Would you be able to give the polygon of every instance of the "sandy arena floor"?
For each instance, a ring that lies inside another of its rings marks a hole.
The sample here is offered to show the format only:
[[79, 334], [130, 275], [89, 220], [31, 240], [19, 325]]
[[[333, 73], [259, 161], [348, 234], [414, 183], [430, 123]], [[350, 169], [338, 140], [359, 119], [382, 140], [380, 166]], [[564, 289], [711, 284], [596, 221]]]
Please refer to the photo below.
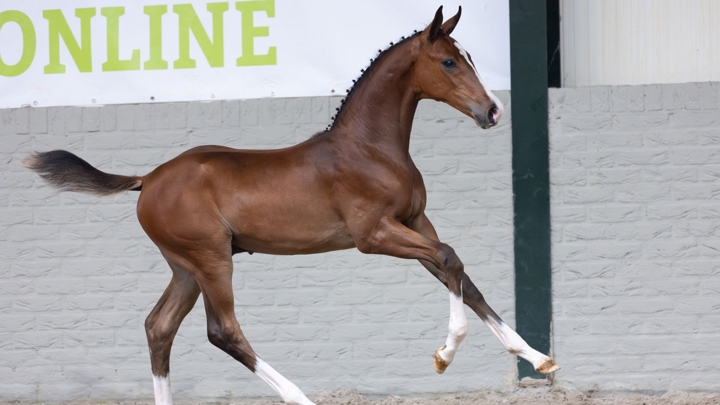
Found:
[[[720, 393], [712, 394], [703, 394], [672, 391], [659, 396], [631, 394], [622, 395], [592, 396], [574, 391], [566, 391], [559, 388], [549, 390], [520, 390], [514, 393], [480, 392], [468, 394], [416, 397], [390, 397], [379, 399], [371, 399], [350, 391], [341, 391], [316, 395], [309, 398], [318, 405], [489, 405], [630, 405], [720, 405]], [[279, 405], [280, 402], [262, 401], [236, 403], [232, 405]]]
[[[481, 392], [465, 394], [412, 397], [386, 397], [378, 399], [369, 398], [352, 391], [345, 390], [309, 396], [318, 405], [577, 405], [720, 405], [720, 393], [689, 393], [677, 391], [671, 391], [659, 396], [653, 395], [626, 394], [600, 395], [589, 395], [574, 391], [568, 391], [561, 389], [522, 389], [513, 393]], [[282, 405], [282, 401], [266, 400], [251, 400], [253, 401], [223, 402], [206, 402], [207, 405]], [[77, 401], [71, 405], [150, 405], [150, 402], [99, 402]], [[0, 402], [0, 405], [17, 405], [24, 404], [18, 402]], [[190, 402], [177, 401], [183, 405], [190, 405]]]

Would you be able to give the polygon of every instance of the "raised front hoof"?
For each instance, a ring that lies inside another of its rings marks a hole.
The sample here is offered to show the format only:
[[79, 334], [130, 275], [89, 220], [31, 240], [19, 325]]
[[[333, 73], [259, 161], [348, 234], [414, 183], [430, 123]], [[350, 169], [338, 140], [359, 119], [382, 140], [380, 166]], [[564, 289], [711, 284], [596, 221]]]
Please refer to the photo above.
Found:
[[449, 365], [445, 360], [443, 360], [439, 353], [441, 351], [445, 349], [445, 345], [443, 347], [437, 350], [434, 355], [433, 364], [435, 371], [439, 374], [443, 374]]
[[538, 367], [536, 369], [537, 372], [543, 374], [548, 374], [556, 371], [560, 369], [560, 367], [550, 358], [546, 360]]

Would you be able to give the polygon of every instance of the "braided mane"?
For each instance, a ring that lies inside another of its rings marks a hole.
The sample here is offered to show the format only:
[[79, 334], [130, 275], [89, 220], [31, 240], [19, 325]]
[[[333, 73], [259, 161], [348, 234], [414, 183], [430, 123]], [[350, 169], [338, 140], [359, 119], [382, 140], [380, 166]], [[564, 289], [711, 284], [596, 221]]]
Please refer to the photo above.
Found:
[[421, 34], [423, 32], [415, 30], [412, 36], [404, 37], [404, 35], [398, 43], [391, 42], [387, 48], [383, 50], [379, 49], [377, 55], [374, 59], [370, 59], [370, 64], [367, 68], [361, 69], [361, 74], [357, 79], [353, 80], [353, 85], [347, 90], [347, 96], [341, 100], [341, 104], [340, 107], [336, 108], [336, 114], [331, 117], [331, 123], [327, 126], [325, 130], [318, 133], [312, 137], [316, 137], [328, 132], [332, 128], [339, 117], [343, 114], [345, 105], [354, 95], [356, 90], [365, 80], [369, 72], [373, 71], [377, 65], [379, 61], [383, 59], [386, 55], [398, 46]]

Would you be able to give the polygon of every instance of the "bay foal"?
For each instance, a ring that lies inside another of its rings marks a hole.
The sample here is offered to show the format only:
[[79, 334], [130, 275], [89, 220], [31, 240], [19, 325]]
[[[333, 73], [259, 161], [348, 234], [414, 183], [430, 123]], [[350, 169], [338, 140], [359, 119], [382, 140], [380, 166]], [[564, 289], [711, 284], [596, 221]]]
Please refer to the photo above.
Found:
[[450, 36], [460, 18], [461, 11], [443, 24], [441, 6], [429, 27], [382, 52], [353, 87], [329, 129], [300, 144], [285, 149], [264, 151], [237, 150], [219, 146], [205, 146], [191, 149], [140, 178], [102, 173], [68, 151], [54, 151], [32, 155], [25, 164], [59, 189], [107, 195], [128, 190], [141, 191], [137, 207], [139, 222], [172, 268], [172, 280], [145, 323], [151, 359], [156, 405], [171, 405], [169, 361], [172, 342], [181, 323], [202, 293], [207, 315], [208, 341], [233, 357], [270, 385], [289, 404], [312, 404], [300, 390], [257, 356], [244, 336], [234, 312], [232, 254], [244, 252], [284, 255], [317, 253], [356, 247], [364, 253], [416, 259], [449, 289], [450, 309], [449, 333], [446, 342], [434, 355], [434, 367], [439, 374], [446, 370], [467, 332], [463, 301], [486, 323], [508, 351], [530, 361], [539, 373], [548, 373], [558, 369], [553, 360], [533, 349], [492, 310], [464, 271], [463, 264], [451, 247], [441, 242], [425, 214], [426, 192], [422, 177], [409, 155], [410, 134], [415, 110], [421, 98], [442, 101], [471, 117], [484, 129], [496, 125], [503, 112], [503, 105], [483, 85], [469, 54]]

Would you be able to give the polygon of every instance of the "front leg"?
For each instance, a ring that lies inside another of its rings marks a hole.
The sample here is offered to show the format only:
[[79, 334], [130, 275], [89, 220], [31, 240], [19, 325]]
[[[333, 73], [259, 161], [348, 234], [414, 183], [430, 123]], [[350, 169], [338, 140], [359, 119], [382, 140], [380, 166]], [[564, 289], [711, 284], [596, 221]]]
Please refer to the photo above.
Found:
[[[462, 285], [464, 303], [470, 307], [484, 322], [501, 342], [508, 352], [521, 357], [531, 363], [537, 372], [547, 374], [558, 370], [559, 366], [549, 357], [537, 351], [531, 347], [511, 328], [507, 325], [502, 320], [487, 303], [482, 294], [465, 273]], [[410, 224], [410, 228], [416, 231], [429, 239], [438, 241], [439, 239], [433, 225], [425, 215], [423, 213]], [[447, 279], [443, 271], [432, 263], [421, 259], [421, 264], [443, 283], [447, 286]]]
[[463, 301], [463, 285], [465, 277], [463, 264], [450, 246], [422, 235], [391, 218], [384, 218], [370, 231], [357, 232], [354, 236], [357, 248], [364, 253], [382, 254], [401, 258], [416, 259], [429, 263], [443, 273], [445, 283], [449, 290], [450, 308], [449, 333], [445, 345], [436, 351], [434, 358], [434, 368], [439, 373], [443, 373], [453, 359], [460, 344], [467, 334], [467, 321], [464, 310]]

